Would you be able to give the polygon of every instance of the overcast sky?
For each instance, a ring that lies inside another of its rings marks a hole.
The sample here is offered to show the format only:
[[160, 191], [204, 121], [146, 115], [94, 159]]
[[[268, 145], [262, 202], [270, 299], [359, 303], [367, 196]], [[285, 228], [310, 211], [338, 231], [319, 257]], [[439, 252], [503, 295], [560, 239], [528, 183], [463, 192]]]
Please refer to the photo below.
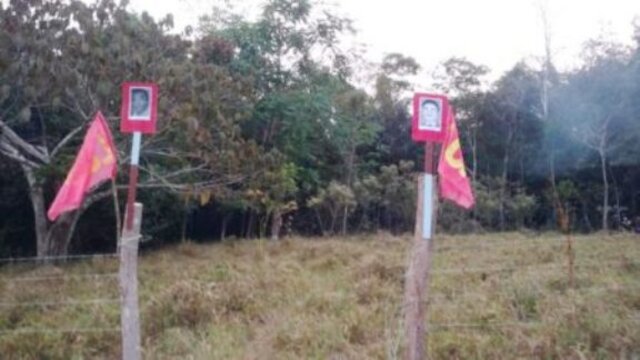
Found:
[[[487, 65], [492, 69], [495, 78], [523, 58], [533, 59], [543, 53], [543, 30], [538, 9], [541, 0], [446, 0], [436, 1], [414, 0], [334, 0], [332, 8], [354, 20], [355, 27], [358, 31], [357, 40], [367, 45], [367, 59], [378, 63], [385, 53], [398, 52], [414, 57], [424, 68], [426, 73], [432, 72], [438, 64], [452, 56], [463, 56], [476, 63]], [[582, 44], [587, 40], [605, 33], [607, 37], [626, 44], [632, 44], [634, 18], [640, 18], [640, 0], [547, 0], [547, 10], [552, 36], [552, 46], [556, 65], [563, 70], [577, 65]], [[160, 2], [156, 0], [130, 0], [135, 11], [147, 11], [157, 18], [171, 12], [179, 29], [188, 24], [196, 25], [198, 16], [207, 12], [215, 2], [219, 3], [225, 0], [177, 0]], [[227, 0], [247, 14], [256, 13], [261, 0]]]

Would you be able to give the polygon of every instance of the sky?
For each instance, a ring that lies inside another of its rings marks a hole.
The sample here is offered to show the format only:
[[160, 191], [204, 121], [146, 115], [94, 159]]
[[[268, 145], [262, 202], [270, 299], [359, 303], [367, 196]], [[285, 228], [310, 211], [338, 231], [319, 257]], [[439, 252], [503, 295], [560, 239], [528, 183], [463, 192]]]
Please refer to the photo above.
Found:
[[[336, 0], [328, 3], [331, 9], [352, 19], [358, 32], [356, 40], [366, 45], [367, 50], [366, 57], [370, 62], [379, 62], [386, 53], [398, 52], [415, 58], [423, 67], [423, 75], [427, 76], [437, 69], [438, 64], [453, 56], [464, 57], [475, 63], [488, 66], [492, 70], [491, 77], [496, 78], [520, 61], [526, 59], [534, 63], [542, 56], [544, 49], [543, 27], [539, 10], [541, 3], [546, 9], [551, 37], [551, 45], [554, 62], [559, 69], [567, 70], [579, 65], [579, 56], [584, 41], [604, 35], [609, 39], [626, 44], [632, 44], [633, 20], [640, 21], [640, 0], [446, 0], [438, 1], [416, 0]], [[155, 17], [161, 17], [168, 13], [172, 13], [178, 28], [196, 24], [199, 16], [208, 12], [212, 5], [225, 0], [176, 0], [159, 2], [155, 0], [130, 0], [135, 11], [146, 11]], [[260, 0], [226, 0], [243, 13], [251, 16], [259, 11]]]

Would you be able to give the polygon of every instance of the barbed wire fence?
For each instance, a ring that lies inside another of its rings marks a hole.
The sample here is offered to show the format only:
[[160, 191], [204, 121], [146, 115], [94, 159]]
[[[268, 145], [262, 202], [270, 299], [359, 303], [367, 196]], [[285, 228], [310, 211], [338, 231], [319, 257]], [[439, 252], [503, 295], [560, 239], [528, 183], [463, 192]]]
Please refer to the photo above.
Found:
[[[138, 303], [138, 252], [142, 214], [142, 204], [134, 203], [132, 228], [123, 230], [116, 253], [60, 256], [0, 258], [0, 349], [16, 349], [15, 340], [20, 337], [39, 336], [35, 339], [27, 339], [20, 349], [36, 348], [28, 358], [49, 358], [48, 353], [58, 351], [56, 357], [78, 356], [78, 352], [86, 356], [115, 357], [120, 349], [124, 360], [137, 360], [141, 358], [140, 323]], [[21, 354], [11, 354], [12, 358], [24, 358]], [[37, 343], [38, 339], [45, 339], [43, 344]], [[53, 335], [59, 336], [52, 340]]]
[[[120, 333], [120, 292], [118, 282], [118, 253], [106, 254], [31, 258], [25, 257], [0, 259], [0, 332], [5, 340], [7, 335], [47, 334]], [[111, 316], [105, 324], [105, 317], [94, 318], [95, 309], [109, 307]], [[79, 323], [71, 323], [69, 317], [63, 316], [70, 313], [85, 315], [76, 317], [84, 320]], [[73, 290], [89, 288], [80, 292]]]
[[[36, 258], [10, 258], [0, 259], [0, 345], [4, 336], [25, 336], [37, 334], [91, 334], [96, 337], [107, 336], [118, 338], [122, 330], [119, 321], [122, 312], [118, 279], [119, 253]], [[479, 263], [454, 266], [448, 263], [439, 264], [432, 270], [431, 293], [428, 309], [430, 314], [433, 309], [440, 310], [453, 298], [483, 301], [491, 301], [492, 296], [509, 294], [507, 289], [501, 294], [491, 294], [459, 286], [454, 290], [443, 293], [442, 289], [434, 288], [433, 282], [456, 277], [455, 281], [462, 282], [467, 277], [481, 278], [488, 275], [505, 277], [525, 274], [531, 272], [560, 271], [567, 265], [556, 261], [551, 263], [537, 262], [526, 264], [510, 264], [501, 266]], [[433, 333], [450, 331], [471, 332], [497, 332], [507, 329], [534, 329], [550, 325], [541, 320], [467, 321], [456, 317], [456, 321], [440, 322], [428, 320], [428, 332]], [[607, 258], [600, 256], [584, 256], [575, 264], [578, 271], [597, 270], [601, 268], [640, 269], [639, 253], [622, 252]], [[594, 284], [587, 287], [579, 287], [570, 291], [593, 294], [612, 293], [623, 291], [640, 294], [640, 284]], [[540, 244], [496, 242], [494, 247], [489, 243], [480, 245], [486, 250], [507, 249], [511, 251], [529, 251]], [[61, 316], [50, 318], [52, 309], [64, 315], [68, 311], [83, 315], [75, 318], [94, 320], [71, 324]], [[435, 252], [475, 249], [474, 245], [443, 245]], [[108, 321], [103, 317], [94, 318], [96, 308], [110, 308]], [[640, 317], [628, 316], [623, 321], [640, 325]], [[83, 291], [72, 291], [79, 287], [87, 288]]]
[[[453, 299], [472, 301], [492, 301], [497, 296], [509, 296], [508, 290], [504, 289], [499, 294], [469, 290], [465, 284], [465, 279], [480, 279], [484, 281], [491, 276], [503, 278], [535, 272], [553, 271], [559, 275], [568, 265], [554, 258], [548, 262], [537, 262], [505, 265], [477, 264], [455, 264], [458, 266], [434, 267], [430, 272], [432, 278], [429, 285], [431, 289], [428, 301], [427, 328], [429, 333], [450, 332], [497, 332], [507, 329], [536, 329], [549, 325], [544, 319], [533, 320], [527, 319], [480, 321], [455, 321], [437, 322], [432, 320], [431, 314], [435, 311], [455, 311], [456, 304], [452, 303]], [[482, 242], [460, 245], [443, 244], [435, 249], [435, 255], [451, 252], [477, 250], [488, 250], [493, 252], [506, 251], [513, 253], [533, 251], [544, 245], [546, 250], [564, 250], [564, 243], [558, 240], [534, 240], [527, 239], [519, 241], [502, 241]], [[627, 270], [640, 268], [640, 252], [623, 252], [604, 258], [598, 252], [575, 263], [575, 268], [578, 274], [587, 275], [589, 270], [611, 269]], [[605, 294], [618, 294], [622, 292], [633, 294], [640, 294], [640, 283], [632, 284], [591, 284], [585, 287], [569, 288], [563, 290], [586, 296]], [[446, 279], [451, 284], [451, 277], [455, 277], [456, 287], [463, 287], [454, 291], [449, 288], [445, 295], [432, 285], [435, 280]], [[640, 315], [628, 315], [620, 319], [622, 323], [640, 327]], [[601, 239], [588, 238], [583, 240], [583, 245], [596, 245]], [[446, 309], [446, 305], [450, 305], [453, 309]], [[640, 251], [640, 243], [636, 249]]]

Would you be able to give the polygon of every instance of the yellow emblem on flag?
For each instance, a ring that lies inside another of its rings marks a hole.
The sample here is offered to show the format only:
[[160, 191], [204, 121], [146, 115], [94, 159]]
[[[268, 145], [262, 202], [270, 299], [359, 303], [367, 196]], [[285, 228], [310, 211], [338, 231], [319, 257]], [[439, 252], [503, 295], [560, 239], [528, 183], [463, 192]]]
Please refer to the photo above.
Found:
[[108, 166], [114, 163], [114, 155], [110, 147], [107, 143], [105, 138], [99, 134], [97, 137], [98, 143], [104, 153], [103, 157], [99, 157], [95, 154], [92, 159], [92, 165], [91, 172], [94, 173], [98, 172], [102, 166]]
[[464, 164], [462, 157], [458, 158], [457, 159], [455, 155], [461, 150], [459, 139], [456, 139], [448, 145], [445, 151], [445, 158], [448, 164], [453, 168], [458, 171], [461, 176], [466, 178], [466, 172]]

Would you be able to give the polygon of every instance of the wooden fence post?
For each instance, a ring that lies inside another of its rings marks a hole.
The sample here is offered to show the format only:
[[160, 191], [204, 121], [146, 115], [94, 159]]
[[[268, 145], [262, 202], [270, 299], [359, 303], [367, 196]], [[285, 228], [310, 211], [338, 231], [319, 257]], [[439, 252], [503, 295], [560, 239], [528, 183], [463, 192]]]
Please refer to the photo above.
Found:
[[[125, 224], [132, 224], [132, 228], [125, 225], [119, 245], [120, 260], [119, 275], [119, 283], [121, 295], [121, 323], [122, 345], [122, 360], [139, 360], [141, 356], [140, 318], [139, 314], [137, 269], [138, 253], [143, 205], [135, 202], [133, 211], [126, 211], [125, 219]], [[129, 222], [126, 218], [133, 213], [133, 223]]]
[[415, 230], [410, 260], [406, 275], [404, 300], [405, 318], [405, 337], [406, 341], [405, 360], [422, 360], [426, 358], [426, 349], [425, 342], [427, 331], [425, 319], [429, 274], [433, 245], [433, 235], [435, 231], [435, 211], [437, 203], [437, 195], [435, 191], [436, 178], [433, 174], [434, 143], [427, 143], [425, 150], [425, 173], [419, 177], [418, 183]]

